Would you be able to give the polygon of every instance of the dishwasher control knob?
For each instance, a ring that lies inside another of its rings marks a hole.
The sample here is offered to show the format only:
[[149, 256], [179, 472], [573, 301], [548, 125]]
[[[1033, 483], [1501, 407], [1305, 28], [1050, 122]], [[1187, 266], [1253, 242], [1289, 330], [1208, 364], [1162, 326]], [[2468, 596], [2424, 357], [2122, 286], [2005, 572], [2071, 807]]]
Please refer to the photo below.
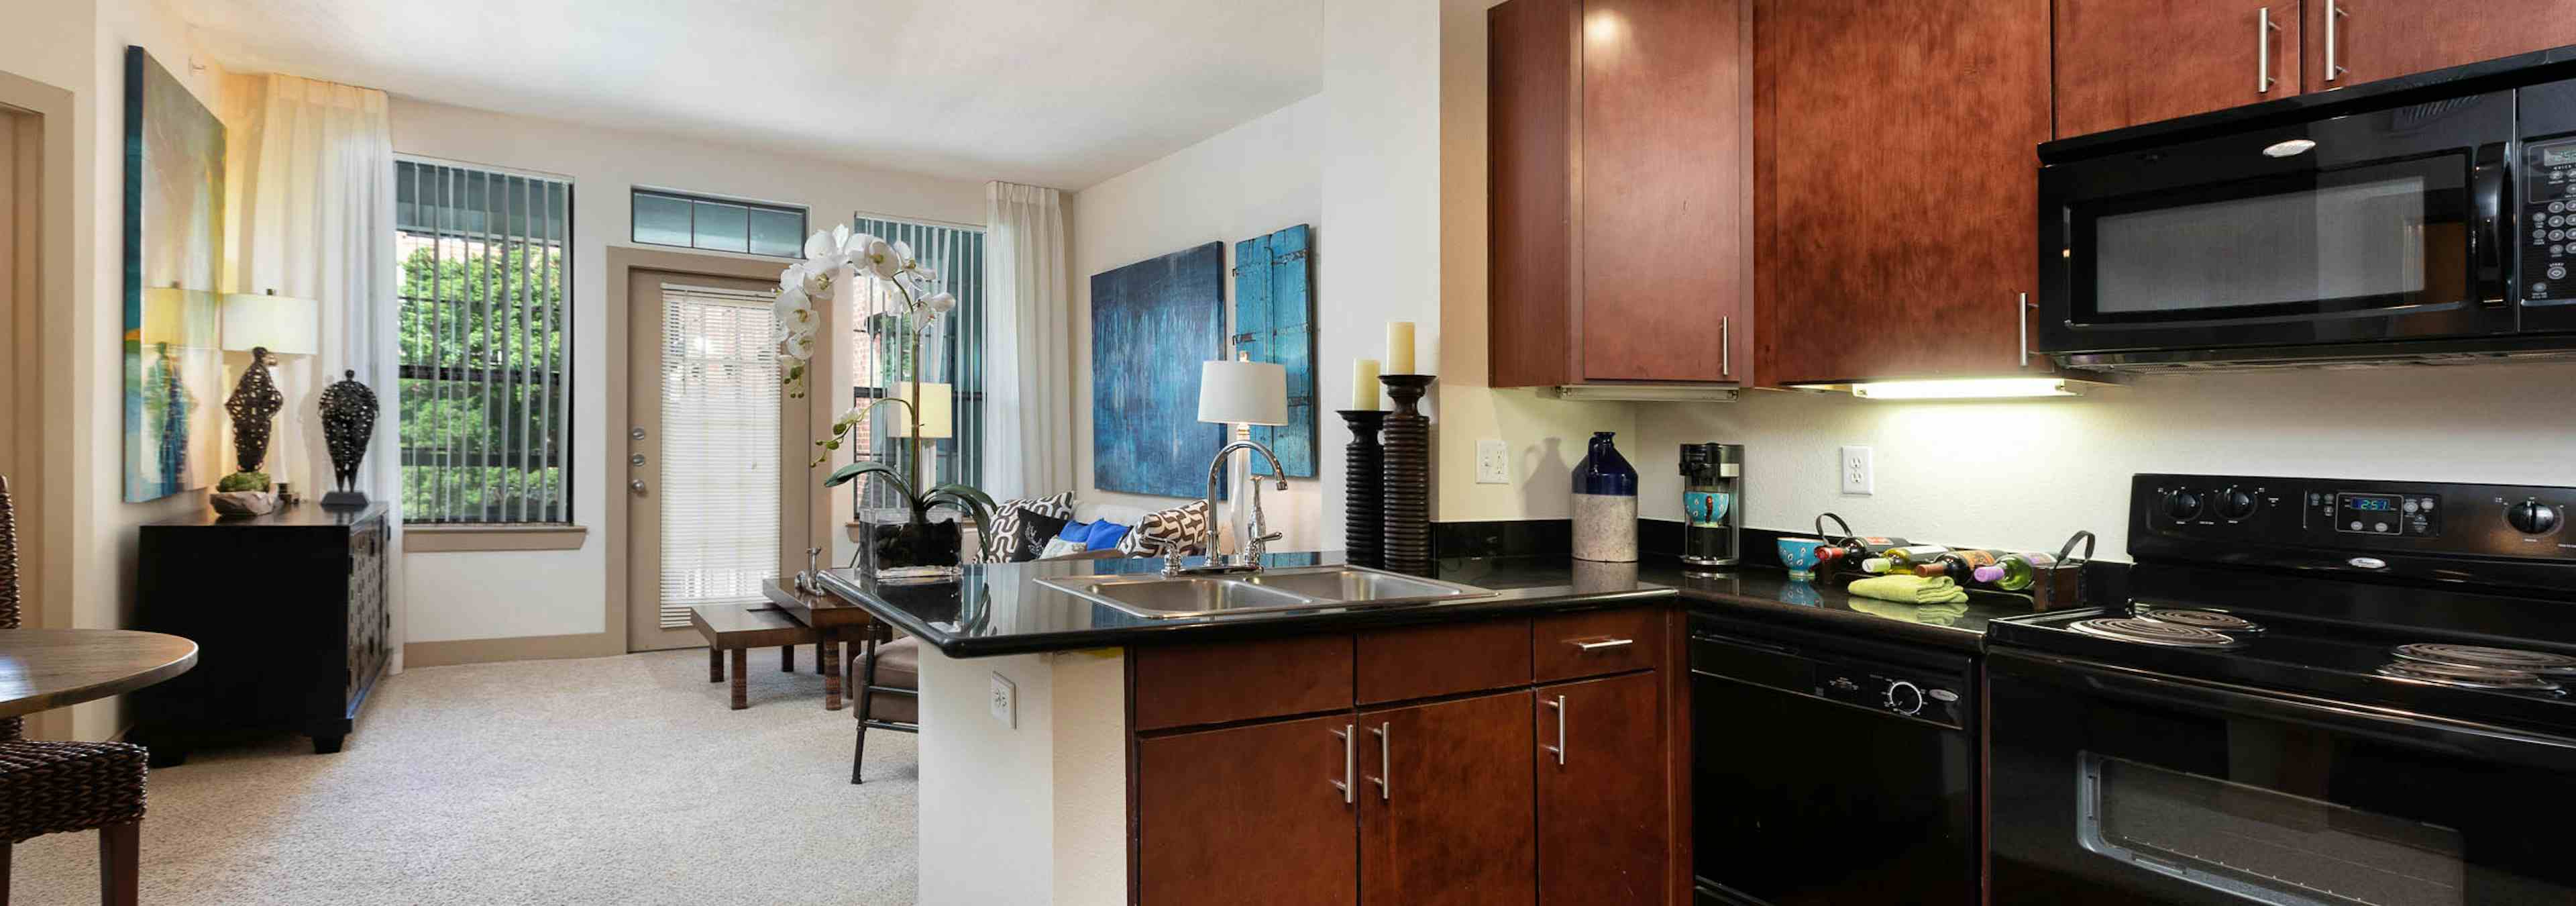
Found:
[[1908, 716], [1916, 715], [1922, 708], [1925, 702], [1924, 696], [1919, 687], [1909, 681], [1895, 681], [1890, 684], [1885, 693], [1885, 704], [1891, 711]]
[[2202, 512], [2204, 501], [2201, 494], [2187, 489], [2178, 489], [2168, 493], [2163, 500], [2165, 515], [2172, 520], [2179, 522], [2187, 522], [2198, 518]]
[[2253, 516], [2258, 506], [2258, 501], [2254, 494], [2240, 487], [2229, 487], [2216, 496], [2216, 507], [2220, 516], [2228, 521], [2240, 521]]
[[2523, 534], [2535, 536], [2548, 534], [2557, 527], [2561, 516], [2555, 507], [2527, 499], [2524, 503], [2507, 507], [2506, 516], [2508, 523]]

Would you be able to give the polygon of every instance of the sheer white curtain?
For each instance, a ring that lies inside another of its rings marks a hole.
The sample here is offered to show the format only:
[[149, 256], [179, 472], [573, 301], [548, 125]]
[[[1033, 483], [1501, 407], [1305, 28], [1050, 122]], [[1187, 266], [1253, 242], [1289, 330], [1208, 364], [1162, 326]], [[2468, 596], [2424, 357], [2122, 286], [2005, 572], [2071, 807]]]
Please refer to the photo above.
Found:
[[998, 500], [1051, 494], [1074, 489], [1070, 391], [1070, 297], [1064, 214], [1059, 190], [996, 181], [988, 184], [988, 313], [985, 490]]
[[397, 303], [394, 163], [386, 94], [381, 91], [275, 74], [228, 76], [223, 94], [226, 147], [226, 273], [235, 292], [271, 291], [321, 302], [319, 354], [282, 360], [280, 388], [287, 393], [269, 459], [309, 501], [331, 488], [332, 472], [316, 409], [319, 390], [353, 370], [384, 405], [358, 479], [361, 490], [393, 506], [388, 591], [395, 623], [392, 667], [398, 669], [405, 626], [400, 591], [400, 502], [393, 476], [399, 451], [395, 336], [390, 326]]

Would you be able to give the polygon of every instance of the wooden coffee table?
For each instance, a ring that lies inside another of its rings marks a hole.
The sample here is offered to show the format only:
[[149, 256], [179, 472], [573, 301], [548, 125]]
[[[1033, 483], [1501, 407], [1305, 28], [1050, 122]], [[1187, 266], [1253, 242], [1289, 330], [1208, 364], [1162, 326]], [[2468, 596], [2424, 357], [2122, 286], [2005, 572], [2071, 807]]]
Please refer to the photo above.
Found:
[[198, 645], [188, 639], [160, 633], [102, 629], [19, 629], [0, 629], [0, 718], [16, 717], [129, 692], [167, 680], [191, 669], [198, 661]]

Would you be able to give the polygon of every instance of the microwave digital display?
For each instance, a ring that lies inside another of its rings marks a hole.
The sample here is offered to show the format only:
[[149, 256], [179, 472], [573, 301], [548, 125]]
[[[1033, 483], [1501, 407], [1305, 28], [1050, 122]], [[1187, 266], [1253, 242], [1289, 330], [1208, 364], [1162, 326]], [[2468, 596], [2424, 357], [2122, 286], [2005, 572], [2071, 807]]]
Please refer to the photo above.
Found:
[[2540, 148], [2540, 162], [2542, 166], [2552, 167], [2576, 165], [2576, 143]]

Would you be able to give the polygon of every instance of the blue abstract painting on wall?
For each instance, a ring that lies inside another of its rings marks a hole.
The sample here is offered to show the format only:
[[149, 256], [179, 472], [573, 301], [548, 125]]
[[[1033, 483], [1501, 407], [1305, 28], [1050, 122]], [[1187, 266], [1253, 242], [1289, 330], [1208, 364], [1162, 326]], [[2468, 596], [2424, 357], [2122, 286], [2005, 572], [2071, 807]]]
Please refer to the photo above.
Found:
[[1251, 438], [1271, 448], [1289, 477], [1311, 478], [1316, 475], [1317, 416], [1311, 285], [1311, 228], [1303, 224], [1236, 243], [1234, 341], [1236, 349], [1255, 360], [1283, 365], [1286, 373], [1287, 425], [1251, 427]]
[[1208, 465], [1224, 440], [1224, 426], [1197, 421], [1200, 363], [1220, 358], [1224, 336], [1224, 247], [1213, 242], [1197, 247], [1091, 275], [1094, 486], [1100, 490], [1177, 497], [1199, 497], [1205, 492]]
[[124, 436], [123, 496], [128, 502], [149, 500], [211, 484], [224, 467], [216, 444], [223, 401], [218, 298], [225, 174], [223, 125], [174, 77], [138, 47], [128, 47], [125, 59], [122, 294], [123, 298]]

